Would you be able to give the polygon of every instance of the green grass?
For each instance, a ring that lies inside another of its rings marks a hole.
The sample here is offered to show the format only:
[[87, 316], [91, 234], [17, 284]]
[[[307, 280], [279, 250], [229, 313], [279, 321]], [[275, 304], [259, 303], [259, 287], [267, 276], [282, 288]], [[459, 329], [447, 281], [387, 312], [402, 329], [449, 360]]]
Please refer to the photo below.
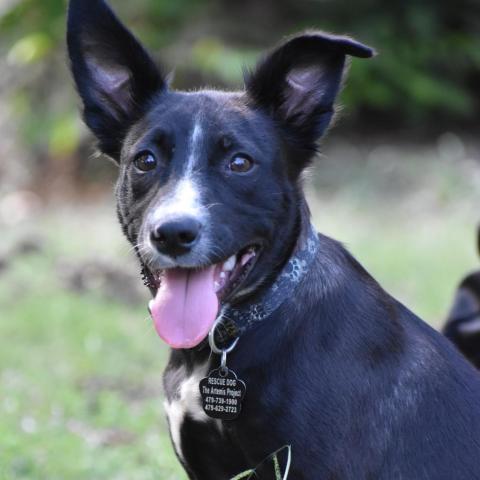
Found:
[[[135, 261], [115, 222], [114, 207], [108, 202], [101, 206], [80, 207], [73, 205], [47, 211], [12, 230], [4, 230], [4, 250], [25, 234], [42, 237], [45, 248], [41, 253], [19, 257], [0, 278], [0, 479], [59, 480], [115, 480], [186, 479], [171, 449], [162, 407], [161, 374], [166, 362], [167, 350], [154, 332], [146, 311], [146, 300], [133, 305], [103, 297], [99, 289], [80, 294], [68, 290], [59, 273], [73, 263], [94, 257], [137, 272]], [[354, 164], [333, 165], [331, 160], [324, 159], [317, 170], [309, 192], [315, 223], [319, 230], [343, 241], [347, 246], [387, 289], [433, 325], [439, 327], [445, 316], [456, 284], [467, 271], [478, 266], [474, 246], [476, 211], [480, 198], [468, 163], [437, 162], [435, 155], [421, 161], [402, 153], [385, 165], [371, 159]]]
[[136, 479], [140, 480], [185, 478], [177, 464], [170, 445], [163, 415], [161, 395], [161, 372], [166, 360], [166, 350], [154, 334], [144, 308], [135, 308], [103, 300], [94, 294], [80, 296], [62, 289], [57, 281], [51, 277], [52, 263], [50, 258], [29, 256], [17, 262], [7, 287], [3, 286], [0, 332], [2, 338], [0, 386], [0, 479]]

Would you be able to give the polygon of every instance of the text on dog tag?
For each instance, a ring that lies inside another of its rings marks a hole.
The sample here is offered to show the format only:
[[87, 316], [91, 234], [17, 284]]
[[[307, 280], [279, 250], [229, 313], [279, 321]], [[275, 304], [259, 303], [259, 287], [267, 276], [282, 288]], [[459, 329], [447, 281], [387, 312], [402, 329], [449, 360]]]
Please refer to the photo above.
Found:
[[199, 386], [202, 399], [202, 405], [205, 412], [209, 417], [224, 420], [232, 420], [238, 417], [241, 411], [241, 404], [246, 392], [246, 384], [241, 380], [239, 380], [234, 372], [226, 367], [221, 367], [211, 371], [207, 376], [201, 380]]

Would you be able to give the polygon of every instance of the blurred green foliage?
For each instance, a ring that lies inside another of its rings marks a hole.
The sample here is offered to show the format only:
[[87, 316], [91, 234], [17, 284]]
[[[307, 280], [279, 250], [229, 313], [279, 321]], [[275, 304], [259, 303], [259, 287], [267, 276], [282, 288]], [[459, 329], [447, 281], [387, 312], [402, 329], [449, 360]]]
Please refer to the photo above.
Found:
[[[417, 129], [431, 125], [473, 125], [480, 106], [480, 95], [477, 87], [480, 80], [480, 3], [476, 0], [460, 0], [454, 3], [448, 0], [402, 1], [359, 0], [353, 4], [345, 0], [174, 0], [138, 0], [134, 2], [111, 0], [112, 6], [141, 39], [170, 66], [176, 68], [176, 85], [188, 88], [204, 83], [230, 87], [241, 86], [242, 64], [252, 65], [259, 52], [285, 35], [301, 29], [314, 27], [353, 35], [377, 48], [379, 54], [372, 62], [355, 61], [342, 101], [346, 105], [350, 120], [367, 127], [400, 126]], [[64, 45], [66, 0], [5, 0], [0, 5], [0, 51], [6, 54], [7, 81], [2, 86], [13, 114], [19, 119], [22, 140], [28, 147], [43, 148], [47, 155], [62, 156], [73, 153], [79, 144], [81, 127], [76, 114], [77, 103], [67, 69]]]

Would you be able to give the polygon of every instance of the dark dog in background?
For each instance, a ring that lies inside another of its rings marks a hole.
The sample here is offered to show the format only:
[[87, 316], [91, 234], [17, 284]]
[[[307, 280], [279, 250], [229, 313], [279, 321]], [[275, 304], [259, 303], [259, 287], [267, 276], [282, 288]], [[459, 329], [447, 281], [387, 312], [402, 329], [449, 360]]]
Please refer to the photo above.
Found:
[[[159, 334], [173, 347], [164, 378], [167, 415], [176, 453], [192, 480], [225, 480], [253, 467], [282, 446], [292, 445], [291, 480], [473, 480], [480, 476], [480, 375], [449, 342], [388, 294], [338, 242], [313, 232], [300, 178], [314, 158], [317, 144], [333, 116], [335, 98], [342, 82], [346, 56], [370, 57], [373, 50], [351, 39], [314, 31], [291, 38], [266, 55], [247, 77], [245, 90], [238, 92], [200, 91], [182, 92], [172, 90], [146, 51], [102, 0], [70, 0], [67, 41], [72, 71], [84, 106], [84, 119], [99, 141], [99, 149], [118, 163], [119, 177], [116, 190], [119, 221], [144, 264], [154, 297], [151, 310]], [[285, 292], [278, 307], [242, 333], [237, 347], [228, 356], [228, 364], [248, 386], [240, 417], [234, 420], [214, 420], [206, 415], [200, 402], [199, 381], [219, 364], [219, 355], [212, 355], [204, 339], [225, 302], [251, 312], [253, 320], [292, 260], [296, 260], [286, 278], [298, 279], [295, 288]], [[299, 255], [306, 250], [313, 256], [307, 263]]]
[[[456, 292], [452, 306], [445, 326], [443, 332], [472, 363], [478, 368], [480, 368], [480, 270], [472, 273], [465, 277], [460, 284]], [[477, 248], [480, 256], [480, 225], [477, 231]]]

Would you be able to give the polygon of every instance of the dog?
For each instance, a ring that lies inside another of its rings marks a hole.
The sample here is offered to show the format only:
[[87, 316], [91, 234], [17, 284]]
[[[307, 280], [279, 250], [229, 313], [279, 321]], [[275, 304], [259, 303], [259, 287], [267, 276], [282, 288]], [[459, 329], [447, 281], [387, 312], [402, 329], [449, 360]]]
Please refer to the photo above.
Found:
[[[98, 140], [99, 150], [118, 163], [119, 175], [116, 190], [118, 217], [124, 233], [135, 248], [153, 297], [150, 308], [157, 333], [173, 348], [164, 374], [165, 404], [173, 448], [191, 480], [229, 479], [250, 470], [279, 448], [291, 447], [290, 480], [399, 479], [471, 480], [480, 478], [480, 375], [447, 340], [387, 293], [339, 243], [313, 230], [302, 187], [302, 174], [313, 163], [318, 143], [332, 120], [348, 57], [371, 58], [374, 50], [352, 39], [312, 30], [289, 38], [267, 53], [247, 75], [243, 92], [204, 90], [187, 92], [171, 90], [165, 76], [141, 44], [102, 0], [70, 0], [67, 39], [71, 70], [82, 101], [84, 120]], [[261, 478], [279, 478], [273, 469]]]
[[[480, 368], [480, 270], [477, 270], [464, 278], [458, 287], [445, 325], [443, 331], [446, 337], [450, 339], [463, 354], [478, 368]], [[477, 248], [480, 255], [480, 225], [477, 231]]]

